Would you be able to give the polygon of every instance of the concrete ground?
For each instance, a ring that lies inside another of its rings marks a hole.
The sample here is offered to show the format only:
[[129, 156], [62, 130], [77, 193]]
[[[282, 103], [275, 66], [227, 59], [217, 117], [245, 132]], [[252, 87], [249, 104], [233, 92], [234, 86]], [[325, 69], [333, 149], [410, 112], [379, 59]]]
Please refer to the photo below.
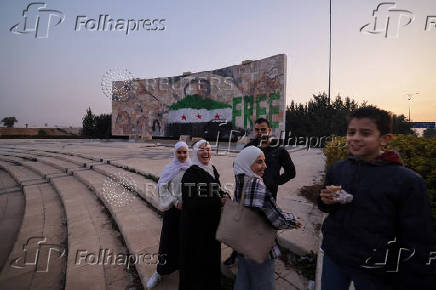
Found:
[[[92, 207], [105, 208], [107, 217], [99, 217], [103, 224], [93, 222], [97, 235], [91, 235], [92, 245], [96, 250], [106, 242], [99, 237], [98, 230], [110, 237], [119, 235], [129, 253], [140, 253], [146, 250], [150, 252], [157, 251], [161, 223], [156, 206], [156, 196], [143, 191], [144, 184], [151, 183], [150, 175], [159, 176], [163, 168], [172, 158], [172, 146], [176, 141], [165, 140], [151, 141], [144, 143], [92, 141], [86, 140], [10, 140], [0, 140], [0, 161], [5, 162], [17, 162], [34, 173], [25, 173], [11, 163], [4, 163], [2, 168], [10, 173], [21, 186], [29, 186], [43, 179], [59, 194], [58, 198], [65, 208], [68, 238], [78, 239], [78, 233], [85, 231], [80, 225], [80, 218], [72, 210], [76, 206], [82, 207], [85, 201], [88, 207], [86, 219], [97, 219], [89, 214]], [[319, 247], [319, 227], [322, 222], [322, 213], [303, 197], [298, 194], [301, 187], [321, 181], [324, 165], [324, 154], [318, 149], [305, 150], [301, 148], [290, 148], [289, 152], [296, 167], [297, 177], [279, 188], [278, 197], [278, 205], [285, 211], [293, 212], [302, 219], [303, 227], [297, 230], [281, 231], [278, 236], [281, 245], [297, 255], [305, 255], [312, 251], [316, 253]], [[127, 193], [119, 186], [113, 187], [122, 192], [111, 196], [122, 197], [131, 202], [135, 212], [122, 210], [109, 201], [105, 192], [105, 181], [117, 175], [124, 174], [139, 188], [135, 194]], [[227, 151], [227, 144], [220, 144], [218, 152], [214, 151], [212, 161], [221, 176], [221, 183], [232, 192], [234, 181], [232, 165], [238, 148], [233, 146]], [[308, 281], [278, 260], [276, 267], [276, 289], [306, 289]], [[108, 277], [117, 271], [104, 269], [92, 270], [102, 282], [95, 282], [113, 285], [135, 285], [135, 276], [116, 274], [118, 277]], [[86, 275], [69, 266], [70, 256], [67, 261], [66, 280], [68, 285], [85, 285], [79, 280], [82, 276], [86, 280], [90, 273]], [[137, 274], [143, 285], [155, 268], [149, 265], [135, 265]], [[177, 289], [177, 277], [169, 277], [168, 281], [158, 289]], [[107, 223], [106, 218], [118, 227], [115, 232], [108, 229], [98, 229]], [[80, 248], [80, 239], [73, 243], [69, 240], [67, 245], [75, 249]], [[67, 189], [71, 186], [80, 191], [80, 198]], [[232, 250], [223, 245], [223, 260]], [[93, 195], [99, 202], [87, 201]], [[135, 213], [141, 213], [142, 218], [135, 217]], [[70, 229], [74, 229], [75, 233], [70, 233]], [[0, 274], [0, 286], [3, 279]], [[121, 249], [124, 245], [116, 245]], [[38, 177], [31, 175], [37, 173]], [[135, 290], [141, 285], [136, 285]], [[29, 178], [25, 180], [26, 174]]]

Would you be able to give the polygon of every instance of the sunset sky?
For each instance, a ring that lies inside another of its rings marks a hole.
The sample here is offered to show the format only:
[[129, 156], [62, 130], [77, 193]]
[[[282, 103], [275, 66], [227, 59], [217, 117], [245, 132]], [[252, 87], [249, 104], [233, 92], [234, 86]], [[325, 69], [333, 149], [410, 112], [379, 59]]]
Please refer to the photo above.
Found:
[[[23, 21], [22, 12], [32, 1], [2, 0], [0, 4], [0, 39], [1, 43], [0, 68], [0, 118], [13, 115], [20, 121], [14, 126], [23, 128], [27, 122], [32, 127], [41, 127], [47, 122], [50, 128], [56, 125], [80, 127], [82, 117], [89, 106], [97, 114], [111, 112], [111, 101], [101, 91], [102, 76], [110, 69], [122, 68], [141, 78], [176, 76], [186, 71], [196, 72], [221, 68], [282, 53], [287, 54], [287, 101], [306, 102], [315, 94], [328, 90], [329, 4], [328, 0], [222, 1], [146, 1], [142, 0], [120, 1], [111, 0], [101, 1], [45, 1], [47, 8], [63, 12], [65, 19], [60, 25], [50, 27], [48, 38], [36, 39], [33, 33], [18, 35], [10, 32], [11, 27]], [[374, 21], [373, 12], [382, 1], [332, 0], [332, 95], [350, 96], [360, 102], [364, 100], [397, 114], [408, 114], [409, 103], [406, 94], [419, 92], [411, 102], [411, 121], [436, 121], [436, 82], [435, 78], [436, 60], [436, 0], [397, 1], [394, 9], [407, 11], [398, 19], [399, 33], [395, 36], [395, 27], [390, 27], [388, 39], [383, 33], [360, 32], [361, 27]], [[116, 19], [165, 19], [165, 31], [133, 31], [128, 34], [116, 31], [74, 31], [77, 15], [98, 20], [100, 14], [107, 14]], [[379, 12], [379, 20], [385, 19], [389, 12]], [[390, 23], [396, 23], [394, 17]]]

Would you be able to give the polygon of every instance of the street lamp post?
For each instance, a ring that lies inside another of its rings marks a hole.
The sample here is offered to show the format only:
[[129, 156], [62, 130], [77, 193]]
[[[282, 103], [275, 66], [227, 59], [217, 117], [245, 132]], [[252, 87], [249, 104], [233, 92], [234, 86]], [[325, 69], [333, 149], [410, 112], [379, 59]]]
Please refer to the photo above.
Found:
[[408, 120], [409, 118], [409, 124], [411, 121], [410, 113], [411, 101], [413, 97], [414, 96], [419, 94], [419, 92], [415, 92], [417, 93], [411, 93], [405, 94], [408, 96], [409, 106], [409, 115]]
[[328, 93], [328, 101], [330, 105], [331, 95], [331, 55], [331, 41], [332, 35], [331, 37], [332, 23], [332, 1], [330, 0], [329, 3], [329, 74]]

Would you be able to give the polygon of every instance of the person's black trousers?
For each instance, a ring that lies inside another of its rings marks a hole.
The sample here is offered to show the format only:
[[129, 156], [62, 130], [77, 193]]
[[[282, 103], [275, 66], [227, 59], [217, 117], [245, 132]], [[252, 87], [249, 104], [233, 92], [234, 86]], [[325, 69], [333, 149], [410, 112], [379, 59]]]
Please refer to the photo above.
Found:
[[157, 268], [157, 272], [161, 275], [166, 275], [170, 274], [179, 268], [179, 238], [180, 216], [180, 210], [172, 206], [170, 209], [164, 212], [163, 216], [163, 220], [159, 248], [159, 262]]

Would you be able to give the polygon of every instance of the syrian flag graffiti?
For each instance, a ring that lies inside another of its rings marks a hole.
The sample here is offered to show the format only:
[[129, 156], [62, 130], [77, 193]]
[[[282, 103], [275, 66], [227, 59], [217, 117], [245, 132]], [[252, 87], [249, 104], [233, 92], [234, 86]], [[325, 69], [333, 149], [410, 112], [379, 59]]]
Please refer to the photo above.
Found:
[[169, 107], [169, 113], [167, 122], [169, 134], [171, 136], [178, 136], [182, 134], [188, 134], [192, 136], [202, 136], [204, 127], [207, 123], [213, 120], [225, 120], [232, 121], [232, 106], [228, 104], [216, 101], [209, 98], [203, 98], [199, 95], [195, 95], [188, 95], [183, 99]]

